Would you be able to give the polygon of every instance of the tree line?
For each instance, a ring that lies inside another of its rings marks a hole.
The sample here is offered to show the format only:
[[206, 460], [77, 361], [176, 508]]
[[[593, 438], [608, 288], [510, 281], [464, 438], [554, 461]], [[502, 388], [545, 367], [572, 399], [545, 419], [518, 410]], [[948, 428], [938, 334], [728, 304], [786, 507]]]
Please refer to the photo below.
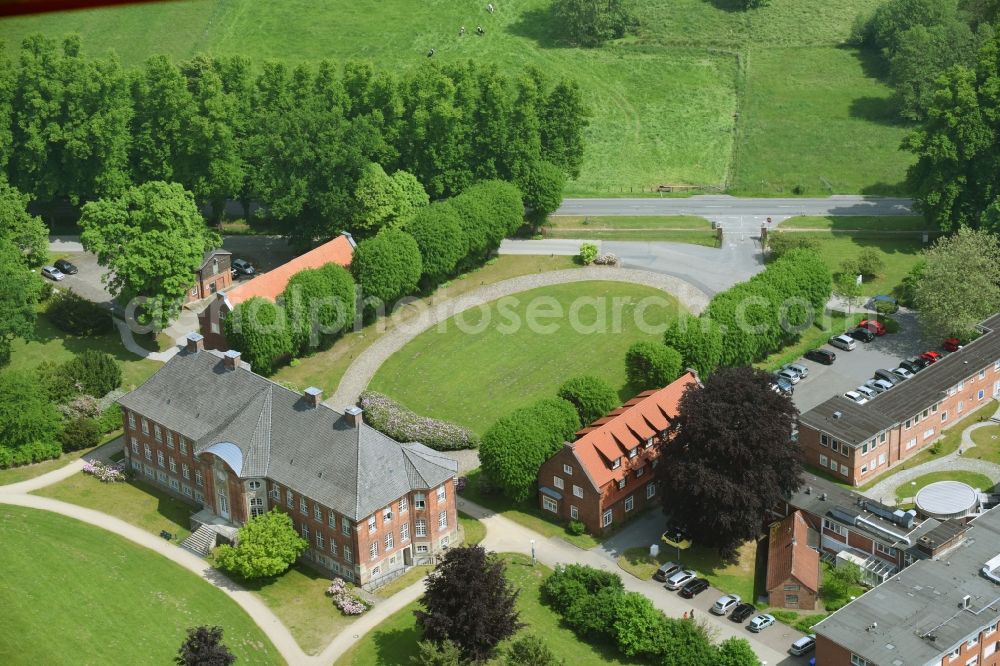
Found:
[[386, 72], [366, 63], [349, 62], [339, 67], [327, 61], [292, 66], [278, 62], [257, 63], [244, 56], [212, 57], [201, 55], [180, 64], [156, 55], [136, 69], [124, 69], [114, 53], [86, 59], [79, 36], [68, 36], [60, 43], [39, 34], [25, 38], [14, 63], [0, 51], [0, 169], [10, 183], [39, 202], [82, 202], [122, 196], [131, 185], [155, 181], [178, 182], [219, 222], [227, 200], [240, 200], [248, 217], [252, 202], [262, 205], [273, 228], [301, 246], [355, 225], [360, 235], [375, 234], [377, 225], [407, 211], [385, 211], [386, 193], [435, 199], [451, 196], [482, 180], [499, 179], [518, 184], [530, 210], [545, 213], [566, 180], [579, 174], [587, 115], [578, 86], [570, 80], [553, 81], [534, 68], [507, 72], [494, 65], [471, 62], [450, 64], [426, 63], [400, 73]]

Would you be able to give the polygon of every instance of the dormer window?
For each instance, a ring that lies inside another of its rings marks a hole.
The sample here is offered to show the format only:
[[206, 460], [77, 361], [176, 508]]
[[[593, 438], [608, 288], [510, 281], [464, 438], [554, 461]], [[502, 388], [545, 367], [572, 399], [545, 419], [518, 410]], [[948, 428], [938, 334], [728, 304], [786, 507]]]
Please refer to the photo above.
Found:
[[629, 458], [631, 459], [636, 457], [638, 453], [638, 447], [633, 447], [635, 448], [630, 449], [628, 455]]
[[621, 457], [617, 457], [612, 463], [612, 469], [616, 469], [620, 467], [621, 463]]
[[618, 489], [621, 490], [625, 488], [626, 483], [626, 479], [622, 478], [624, 479], [619, 480], [617, 484], [618, 485]]
[[651, 437], [646, 440], [645, 447], [648, 448], [652, 446], [654, 441], [654, 437]]

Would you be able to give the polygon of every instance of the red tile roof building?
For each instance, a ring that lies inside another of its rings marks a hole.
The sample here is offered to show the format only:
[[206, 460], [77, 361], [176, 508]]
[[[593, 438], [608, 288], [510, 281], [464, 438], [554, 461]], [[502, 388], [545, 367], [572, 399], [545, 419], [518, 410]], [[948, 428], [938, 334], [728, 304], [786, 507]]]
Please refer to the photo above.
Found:
[[766, 586], [771, 606], [786, 608], [814, 610], [819, 592], [821, 577], [819, 552], [809, 545], [810, 528], [801, 512], [795, 511], [781, 521], [772, 524], [769, 531], [769, 539]]
[[590, 532], [598, 534], [629, 519], [648, 506], [658, 503], [655, 468], [667, 437], [666, 432], [677, 415], [680, 398], [688, 387], [701, 385], [694, 371], [689, 371], [665, 388], [643, 392], [612, 412], [577, 432], [575, 441], [567, 444], [540, 467], [538, 480], [540, 508], [564, 520], [581, 520]]
[[225, 350], [229, 348], [224, 333], [224, 317], [239, 304], [254, 297], [261, 297], [273, 302], [278, 298], [293, 275], [307, 269], [318, 268], [328, 263], [335, 263], [346, 268], [350, 265], [356, 245], [350, 235], [346, 233], [270, 271], [258, 275], [249, 281], [243, 282], [223, 293], [217, 294], [217, 299], [208, 306], [199, 316], [200, 328], [207, 348]]

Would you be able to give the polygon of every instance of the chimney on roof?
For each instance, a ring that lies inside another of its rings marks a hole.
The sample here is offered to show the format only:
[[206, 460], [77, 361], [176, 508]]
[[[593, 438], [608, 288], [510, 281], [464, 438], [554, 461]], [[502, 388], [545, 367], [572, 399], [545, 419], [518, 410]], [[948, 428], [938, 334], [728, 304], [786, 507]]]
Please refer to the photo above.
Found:
[[304, 396], [310, 407], [315, 408], [321, 404], [322, 400], [322, 389], [315, 387], [307, 387], [304, 392]]
[[843, 415], [841, 411], [837, 410], [839, 411], [834, 411], [831, 416], [835, 419], [840, 419]]
[[234, 370], [238, 368], [240, 363], [241, 353], [236, 350], [227, 350], [224, 355], [224, 359], [225, 367], [230, 370]]
[[344, 416], [349, 425], [354, 428], [359, 428], [363, 421], [362, 414], [363, 413], [361, 408], [356, 406], [350, 406], [344, 411]]
[[204, 338], [202, 335], [193, 332], [188, 335], [186, 339], [186, 351], [190, 353], [195, 353], [204, 350]]

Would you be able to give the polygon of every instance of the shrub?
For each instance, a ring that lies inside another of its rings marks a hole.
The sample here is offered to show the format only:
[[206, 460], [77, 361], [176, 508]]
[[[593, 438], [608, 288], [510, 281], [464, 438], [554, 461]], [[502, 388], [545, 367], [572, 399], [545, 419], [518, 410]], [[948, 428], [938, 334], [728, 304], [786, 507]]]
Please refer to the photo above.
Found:
[[856, 267], [864, 279], [868, 280], [878, 276], [884, 273], [886, 265], [881, 253], [873, 247], [866, 247], [861, 250], [856, 260]]
[[345, 615], [361, 615], [372, 607], [370, 603], [362, 598], [350, 592], [349, 588], [342, 578], [336, 577], [331, 581], [331, 585], [326, 589], [326, 595], [332, 597], [334, 605]]
[[123, 427], [123, 420], [121, 407], [116, 404], [112, 404], [99, 414], [97, 421], [102, 434], [107, 434]]
[[462, 229], [462, 236], [465, 242], [464, 258], [459, 262], [459, 269], [464, 270], [480, 266], [500, 244], [504, 237], [514, 233], [523, 223], [524, 208], [520, 193], [516, 186], [507, 182], [493, 180], [480, 182], [468, 188], [458, 195], [448, 200], [457, 213]]
[[292, 353], [292, 342], [284, 310], [278, 305], [261, 297], [253, 297], [237, 305], [225, 320], [225, 335], [231, 346], [242, 353], [242, 359], [250, 364], [253, 371], [263, 375], [270, 375], [284, 359]]
[[636, 342], [627, 350], [625, 360], [628, 379], [629, 383], [640, 390], [645, 390], [664, 387], [680, 376], [682, 363], [680, 353], [675, 349], [661, 344], [650, 342]]
[[82, 416], [74, 419], [65, 424], [58, 436], [63, 451], [68, 452], [95, 447], [100, 442], [101, 432], [98, 423], [94, 419]]
[[578, 520], [571, 520], [568, 524], [566, 529], [568, 533], [575, 536], [579, 536], [585, 533], [586, 529], [584, 523]]
[[9, 448], [0, 446], [0, 469], [30, 464], [60, 457], [62, 450], [59, 442], [31, 442], [16, 448]]
[[96, 396], [102, 396], [119, 387], [122, 381], [122, 371], [117, 361], [108, 353], [95, 350], [87, 349], [66, 363], [64, 367], [65, 374], [85, 393]]
[[454, 207], [447, 201], [441, 201], [420, 209], [405, 225], [404, 230], [415, 239], [422, 259], [422, 270], [421, 283], [426, 290], [435, 287], [454, 274], [460, 260], [466, 255], [466, 246], [462, 241], [462, 230], [461, 221]]
[[559, 389], [558, 396], [574, 405], [580, 418], [581, 424], [590, 424], [615, 408], [619, 403], [618, 396], [612, 387], [605, 381], [598, 377], [590, 375], [582, 375], [566, 381]]
[[71, 420], [82, 417], [95, 418], [100, 415], [99, 403], [95, 397], [88, 395], [80, 395], [66, 404], [57, 407], [64, 417]]
[[688, 314], [682, 314], [672, 323], [665, 333], [664, 340], [666, 346], [677, 350], [682, 360], [682, 367], [694, 368], [701, 378], [707, 378], [719, 365], [722, 350], [723, 338], [722, 331], [715, 321], [707, 317], [698, 317]]
[[52, 323], [61, 330], [74, 335], [83, 336], [101, 335], [112, 331], [114, 327], [113, 320], [110, 312], [101, 306], [83, 298], [72, 291], [59, 291], [49, 303], [46, 310], [46, 314]]
[[512, 642], [508, 647], [504, 656], [503, 666], [558, 666], [566, 662], [558, 660], [542, 639], [532, 634], [524, 634]]
[[399, 298], [414, 292], [422, 273], [422, 261], [418, 245], [412, 236], [398, 229], [384, 229], [372, 238], [362, 241], [356, 249], [351, 266], [354, 277], [363, 290], [362, 295], [366, 300], [372, 297], [391, 307]]
[[613, 623], [615, 615], [614, 602], [623, 591], [617, 589], [605, 588], [591, 594], [576, 596], [565, 610], [563, 614], [563, 619], [568, 627], [581, 637], [597, 641], [613, 638]]
[[815, 251], [819, 251], [819, 244], [817, 240], [801, 234], [775, 231], [768, 232], [767, 241], [768, 257], [770, 261], [776, 261], [782, 257], [788, 252], [794, 249], [805, 249]]
[[588, 265], [594, 262], [599, 253], [597, 245], [590, 243], [584, 243], [580, 245], [579, 258], [583, 264]]
[[293, 349], [301, 354], [320, 345], [322, 340], [328, 340], [339, 335], [353, 324], [355, 312], [355, 283], [350, 273], [340, 265], [329, 263], [319, 268], [302, 270], [291, 277], [281, 296], [281, 302], [285, 309]]
[[874, 303], [874, 309], [879, 316], [888, 315], [897, 312], [899, 308], [898, 304], [888, 301], [878, 301]]
[[474, 433], [459, 425], [418, 415], [402, 406], [386, 396], [374, 392], [366, 391], [360, 396], [359, 403], [364, 410], [366, 422], [372, 427], [395, 440], [402, 442], [419, 442], [438, 451], [468, 449], [476, 449], [479, 445], [479, 437]]
[[301, 538], [296, 530], [290, 517], [281, 511], [273, 509], [267, 513], [252, 518], [238, 531], [237, 546], [222, 545], [215, 549], [214, 555], [217, 565], [224, 570], [234, 572], [246, 579], [264, 578], [276, 576], [286, 571], [308, 547], [308, 542]]
[[617, 265], [619, 261], [617, 255], [610, 253], [603, 253], [596, 257], [593, 263], [597, 265], [608, 265], [610, 266]]
[[480, 460], [483, 473], [512, 499], [519, 502], [525, 500], [534, 492], [539, 467], [567, 441], [580, 426], [579, 418], [572, 404], [559, 398], [541, 400], [528, 407], [518, 409], [496, 421], [483, 437], [480, 449]]
[[561, 614], [565, 612], [578, 598], [595, 594], [604, 589], [623, 590], [624, 586], [621, 579], [617, 574], [580, 564], [570, 564], [566, 565], [557, 565], [554, 570], [541, 585], [540, 589], [543, 600]]
[[[53, 444], [58, 452], [59, 448], [56, 438], [60, 425], [60, 417], [56, 409], [44, 393], [38, 390], [33, 376], [26, 372], [7, 371], [0, 374], [0, 446], [16, 451], [23, 446], [41, 442], [43, 446]], [[27, 457], [34, 457], [33, 453]]]
[[107, 464], [103, 462], [94, 460], [89, 460], [84, 463], [82, 472], [93, 476], [103, 482], [109, 483], [127, 480], [126, 464], [124, 460], [117, 463]]

